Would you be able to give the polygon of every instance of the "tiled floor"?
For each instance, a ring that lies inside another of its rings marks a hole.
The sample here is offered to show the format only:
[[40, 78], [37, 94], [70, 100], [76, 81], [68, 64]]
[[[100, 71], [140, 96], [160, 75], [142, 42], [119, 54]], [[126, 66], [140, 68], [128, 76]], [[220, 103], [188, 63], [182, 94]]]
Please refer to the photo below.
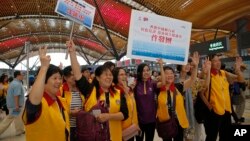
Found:
[[[0, 141], [25, 141], [25, 135], [15, 136], [15, 131], [14, 126], [12, 123], [11, 126], [1, 135], [0, 136]], [[245, 117], [245, 123], [243, 124], [250, 124], [250, 90], [247, 94], [248, 99], [246, 101], [246, 106], [245, 111], [243, 116]], [[156, 132], [154, 141], [161, 141], [161, 140], [158, 136]]]

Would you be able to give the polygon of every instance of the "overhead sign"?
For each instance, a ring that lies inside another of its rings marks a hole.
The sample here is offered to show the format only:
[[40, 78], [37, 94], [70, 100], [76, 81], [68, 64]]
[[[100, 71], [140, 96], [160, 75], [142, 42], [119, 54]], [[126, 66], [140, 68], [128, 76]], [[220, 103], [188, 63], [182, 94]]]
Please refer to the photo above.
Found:
[[55, 11], [57, 13], [75, 22], [85, 26], [86, 27], [90, 29], [92, 29], [95, 12], [95, 10], [96, 8], [82, 0], [58, 0], [57, 5]]
[[192, 23], [175, 19], [144, 12], [135, 10], [132, 10], [130, 25], [127, 52], [127, 57], [131, 58], [148, 60], [152, 61], [156, 61], [156, 58], [161, 58], [169, 63], [182, 64], [186, 64], [188, 59], [189, 47], [190, 42], [191, 30]]
[[203, 55], [214, 54], [228, 51], [230, 47], [229, 41], [229, 37], [227, 35], [226, 37], [220, 38], [213, 40], [208, 41], [196, 44], [191, 45], [190, 50], [191, 53], [195, 52], [193, 51], [198, 51], [200, 55]]

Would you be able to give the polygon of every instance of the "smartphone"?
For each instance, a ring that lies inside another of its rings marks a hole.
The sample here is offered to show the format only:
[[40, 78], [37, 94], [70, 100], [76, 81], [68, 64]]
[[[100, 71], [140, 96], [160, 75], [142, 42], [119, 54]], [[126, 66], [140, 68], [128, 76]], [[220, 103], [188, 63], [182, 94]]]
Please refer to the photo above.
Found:
[[128, 80], [128, 86], [129, 86], [135, 82], [135, 78], [134, 77], [130, 77]]

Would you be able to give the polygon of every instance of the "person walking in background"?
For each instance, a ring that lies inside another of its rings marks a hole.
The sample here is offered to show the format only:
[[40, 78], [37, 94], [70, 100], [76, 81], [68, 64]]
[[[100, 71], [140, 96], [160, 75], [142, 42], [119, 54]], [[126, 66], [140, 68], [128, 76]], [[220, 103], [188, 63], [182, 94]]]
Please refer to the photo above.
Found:
[[143, 141], [144, 137], [144, 133], [146, 137], [146, 141], [153, 141], [154, 137], [156, 122], [156, 105], [157, 107], [156, 100], [158, 90], [156, 89], [160, 88], [166, 84], [164, 71], [163, 70], [163, 62], [160, 58], [158, 61], [159, 65], [160, 63], [161, 77], [161, 82], [156, 83], [155, 81], [151, 80], [150, 75], [150, 70], [148, 65], [143, 63], [138, 66], [137, 71], [137, 80], [136, 85], [134, 91], [137, 109], [138, 115], [139, 126], [142, 132], [141, 136], [136, 136], [136, 140], [139, 141]]
[[9, 114], [0, 124], [0, 134], [2, 134], [10, 125], [14, 120], [14, 124], [15, 122], [16, 135], [20, 135], [24, 133], [24, 126], [21, 117], [24, 106], [24, 88], [22, 84], [23, 76], [23, 74], [19, 71], [15, 71], [14, 74], [14, 78], [15, 78], [10, 84], [7, 93], [6, 102], [7, 100], [7, 106], [9, 110]]

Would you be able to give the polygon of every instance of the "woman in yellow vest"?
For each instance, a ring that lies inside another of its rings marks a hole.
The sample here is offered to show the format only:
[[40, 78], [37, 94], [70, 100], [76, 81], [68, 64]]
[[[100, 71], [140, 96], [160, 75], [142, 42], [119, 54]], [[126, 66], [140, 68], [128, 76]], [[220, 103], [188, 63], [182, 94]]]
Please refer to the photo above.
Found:
[[69, 108], [70, 124], [70, 141], [75, 141], [77, 140], [76, 135], [76, 117], [79, 112], [83, 107], [85, 100], [84, 96], [83, 96], [77, 88], [76, 86], [75, 79], [71, 66], [68, 66], [63, 69], [63, 76], [65, 81], [60, 89], [61, 96], [66, 99], [67, 107], [68, 110]]
[[[216, 141], [219, 133], [219, 139], [225, 141], [230, 140], [230, 136], [231, 120], [231, 113], [232, 113], [230, 96], [229, 89], [229, 84], [235, 82], [244, 82], [244, 79], [243, 74], [240, 68], [243, 63], [241, 57], [236, 57], [235, 65], [235, 69], [236, 75], [223, 70], [221, 70], [221, 63], [220, 58], [217, 54], [213, 54], [209, 57], [211, 60], [211, 71], [209, 75], [207, 76], [211, 76], [210, 85], [210, 87], [205, 94], [206, 98], [204, 102], [205, 102], [208, 108], [211, 112], [206, 117], [205, 122], [204, 120], [204, 125], [206, 133], [206, 140], [211, 141]], [[210, 99], [208, 102], [208, 98]]]
[[[173, 139], [176, 141], [182, 141], [183, 139], [183, 129], [189, 127], [189, 123], [187, 118], [185, 109], [184, 104], [184, 98], [182, 94], [182, 92], [186, 90], [192, 86], [192, 84], [196, 79], [197, 73], [197, 69], [199, 62], [199, 56], [197, 52], [195, 52], [192, 58], [192, 64], [194, 68], [193, 67], [192, 73], [190, 78], [181, 83], [174, 84], [175, 78], [174, 70], [171, 67], [167, 66], [163, 67], [166, 79], [166, 85], [162, 87], [160, 92], [158, 96], [157, 117], [159, 122], [163, 122], [168, 120], [171, 118], [175, 118], [176, 121], [178, 125], [178, 132], [176, 136]], [[176, 91], [176, 97], [175, 106], [174, 117], [171, 117], [172, 115], [169, 110], [173, 110], [174, 91]], [[167, 99], [171, 98], [171, 104], [170, 106]], [[172, 138], [170, 139], [163, 139], [163, 141], [173, 140], [172, 139]]]
[[67, 45], [70, 56], [72, 68], [76, 79], [76, 84], [80, 91], [84, 96], [88, 98], [86, 101], [84, 109], [86, 112], [90, 111], [93, 106], [97, 105], [98, 101], [103, 102], [104, 106], [108, 108], [109, 112], [107, 113], [101, 113], [97, 115], [97, 120], [100, 122], [109, 122], [110, 140], [115, 141], [121, 141], [122, 139], [122, 131], [121, 122], [122, 120], [126, 120], [128, 116], [128, 110], [126, 100], [123, 94], [122, 93], [121, 95], [119, 90], [115, 90], [113, 86], [112, 85], [113, 80], [113, 76], [110, 69], [107, 67], [103, 66], [99, 66], [95, 71], [95, 77], [92, 83], [90, 84], [86, 78], [82, 76], [81, 72], [80, 71], [80, 67], [77, 61], [75, 47], [73, 41], [69, 41], [65, 44]]
[[0, 78], [0, 109], [1, 109], [6, 112], [6, 115], [8, 115], [9, 111], [6, 105], [6, 98], [8, 87], [8, 75], [6, 74], [2, 74]]
[[[115, 85], [115, 88], [121, 91], [121, 93], [125, 94], [125, 96], [127, 103], [129, 114], [128, 120], [122, 121], [122, 129], [124, 130], [130, 126], [134, 124], [139, 128], [137, 114], [136, 103], [134, 97], [133, 88], [129, 88], [127, 85], [127, 78], [125, 70], [122, 68], [118, 68], [120, 67], [113, 69], [113, 74], [114, 78], [113, 81]], [[132, 137], [132, 138], [127, 141], [134, 141], [134, 137]]]
[[68, 113], [66, 110], [66, 101], [60, 97], [56, 96], [62, 83], [62, 73], [60, 69], [56, 66], [50, 64], [50, 56], [46, 56], [47, 47], [43, 48], [39, 48], [39, 54], [41, 65], [39, 71], [28, 98], [26, 102], [26, 105], [23, 116], [23, 120], [25, 125], [26, 133], [26, 141], [56, 141], [54, 140], [63, 141], [69, 141], [69, 120]]

